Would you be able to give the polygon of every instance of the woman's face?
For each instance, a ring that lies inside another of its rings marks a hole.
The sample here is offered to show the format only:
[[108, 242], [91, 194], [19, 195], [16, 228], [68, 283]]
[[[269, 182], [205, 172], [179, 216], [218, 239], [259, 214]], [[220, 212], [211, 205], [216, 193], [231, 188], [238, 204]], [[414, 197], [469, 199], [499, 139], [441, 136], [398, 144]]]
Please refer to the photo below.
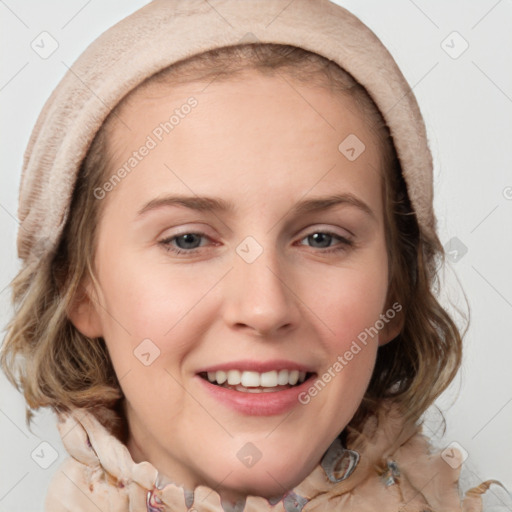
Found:
[[137, 92], [120, 112], [109, 134], [109, 170], [104, 187], [94, 193], [106, 206], [99, 224], [96, 263], [99, 289], [86, 285], [90, 296], [73, 312], [72, 320], [83, 333], [104, 338], [124, 394], [130, 434], [128, 446], [135, 461], [148, 460], [169, 479], [188, 488], [203, 484], [216, 489], [226, 500], [249, 494], [271, 497], [281, 495], [304, 479], [357, 411], [372, 374], [377, 348], [395, 335], [385, 303], [388, 277], [381, 186], [381, 162], [378, 142], [352, 99], [278, 77], [265, 77], [252, 70], [236, 81], [189, 84], [171, 87], [158, 84]]

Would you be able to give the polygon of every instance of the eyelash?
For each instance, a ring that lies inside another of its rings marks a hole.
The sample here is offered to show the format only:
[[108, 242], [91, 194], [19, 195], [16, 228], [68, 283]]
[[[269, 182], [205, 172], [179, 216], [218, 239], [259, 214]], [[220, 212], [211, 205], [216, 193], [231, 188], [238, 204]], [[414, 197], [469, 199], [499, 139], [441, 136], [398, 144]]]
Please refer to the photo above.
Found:
[[[330, 236], [339, 240], [341, 243], [334, 246], [334, 248], [319, 248], [318, 251], [324, 254], [337, 253], [346, 250], [354, 245], [354, 241], [330, 231], [322, 231], [314, 231], [302, 238], [301, 241], [315, 234], [321, 234]], [[199, 232], [185, 232], [185, 233], [174, 235], [171, 237], [166, 238], [158, 242], [167, 251], [179, 255], [187, 254], [189, 255], [194, 254], [201, 248], [185, 249], [176, 248], [172, 246], [171, 243], [178, 238], [188, 235], [194, 235], [202, 237], [209, 238], [205, 233]]]

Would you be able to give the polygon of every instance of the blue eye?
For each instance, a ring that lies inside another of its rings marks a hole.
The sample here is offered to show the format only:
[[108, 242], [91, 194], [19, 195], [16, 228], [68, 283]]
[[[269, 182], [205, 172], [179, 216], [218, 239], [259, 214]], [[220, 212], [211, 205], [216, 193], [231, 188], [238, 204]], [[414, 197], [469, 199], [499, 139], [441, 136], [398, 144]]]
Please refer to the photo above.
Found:
[[[158, 242], [167, 251], [176, 254], [195, 254], [204, 244], [200, 243], [205, 239], [211, 239], [202, 232], [189, 232], [169, 237]], [[331, 232], [325, 231], [316, 231], [301, 239], [300, 241], [307, 240], [310, 245], [313, 249], [319, 249], [319, 253], [327, 253], [340, 252], [354, 245], [354, 242], [346, 238]], [[335, 245], [335, 240], [340, 241]], [[306, 245], [301, 243], [300, 245]]]
[[[205, 234], [198, 232], [191, 232], [173, 236], [165, 239], [159, 242], [167, 250], [173, 252], [177, 254], [194, 253], [200, 245], [201, 238], [208, 238]], [[171, 244], [173, 244], [174, 241], [177, 246]]]
[[[309, 243], [320, 244], [312, 247], [315, 248], [324, 249], [320, 252], [326, 253], [335, 252], [343, 250], [353, 245], [353, 241], [341, 236], [331, 232], [323, 231], [317, 231], [303, 238], [301, 241], [307, 239]], [[336, 239], [342, 243], [335, 245], [330, 244]]]

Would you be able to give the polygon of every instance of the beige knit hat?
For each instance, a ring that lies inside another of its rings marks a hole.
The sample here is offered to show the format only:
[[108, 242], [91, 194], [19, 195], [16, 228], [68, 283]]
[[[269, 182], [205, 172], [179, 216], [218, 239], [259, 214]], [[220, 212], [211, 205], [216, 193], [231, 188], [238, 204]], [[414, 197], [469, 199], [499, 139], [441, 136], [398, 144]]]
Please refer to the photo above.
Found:
[[178, 61], [215, 48], [236, 45], [245, 42], [278, 43], [296, 46], [333, 60], [364, 86], [380, 110], [392, 134], [411, 202], [422, 230], [432, 233], [436, 224], [433, 209], [432, 157], [428, 146], [424, 123], [416, 100], [408, 84], [391, 55], [373, 32], [347, 10], [327, 0], [174, 0], [155, 0], [103, 33], [88, 47], [62, 79], [43, 108], [32, 134], [25, 154], [20, 190], [18, 215], [20, 222], [17, 244], [19, 257], [32, 264], [56, 248], [68, 215], [71, 197], [79, 168], [96, 133], [110, 112], [123, 97], [148, 77]]

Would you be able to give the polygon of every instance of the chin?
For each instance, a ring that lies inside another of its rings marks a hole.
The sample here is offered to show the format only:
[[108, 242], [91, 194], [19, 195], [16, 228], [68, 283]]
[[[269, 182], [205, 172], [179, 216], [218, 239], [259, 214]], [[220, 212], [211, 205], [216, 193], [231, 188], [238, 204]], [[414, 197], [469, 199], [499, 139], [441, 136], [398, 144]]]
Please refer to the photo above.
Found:
[[269, 499], [279, 497], [300, 483], [312, 470], [307, 467], [299, 468], [297, 457], [286, 460], [264, 461], [263, 457], [250, 467], [246, 467], [242, 463], [219, 468], [216, 473], [217, 479], [213, 478], [213, 488], [219, 485], [218, 478], [219, 473], [228, 475], [217, 488], [220, 495], [229, 498], [252, 495]]

